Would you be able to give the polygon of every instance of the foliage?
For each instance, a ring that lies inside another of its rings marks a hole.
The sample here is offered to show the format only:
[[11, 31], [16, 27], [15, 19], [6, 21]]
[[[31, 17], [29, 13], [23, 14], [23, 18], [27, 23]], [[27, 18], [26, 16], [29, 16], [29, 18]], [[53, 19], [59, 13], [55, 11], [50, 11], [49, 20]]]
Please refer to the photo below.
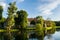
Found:
[[9, 12], [8, 16], [9, 15], [16, 13], [17, 7], [16, 6], [16, 2], [12, 2], [14, 3], [10, 3], [8, 9], [8, 14]]
[[54, 21], [51, 21], [50, 17], [48, 20], [47, 18], [47, 27], [52, 27], [51, 33], [54, 33], [56, 29], [56, 25]]
[[54, 33], [56, 29], [56, 26], [55, 22], [52, 22], [52, 29]]
[[60, 21], [54, 21], [56, 25], [56, 26], [60, 26]]
[[47, 22], [47, 26], [50, 27], [55, 27], [56, 25], [54, 24], [56, 23], [50, 20], [52, 19], [48, 18], [46, 24]]
[[[15, 20], [17, 25], [19, 25], [19, 28], [26, 28], [27, 24], [27, 20], [28, 22], [27, 17], [28, 15], [26, 11], [22, 10], [18, 11], [17, 12], [18, 18], [15, 19], [17, 20]], [[18, 24], [18, 22], [19, 22], [19, 23]]]
[[0, 29], [1, 28], [5, 27], [3, 26], [4, 24], [5, 18], [2, 17], [3, 9], [2, 5], [1, 7], [0, 5], [0, 27], [1, 25]]
[[0, 21], [0, 25], [1, 27], [0, 28], [4, 28], [4, 23], [6, 19], [4, 18], [3, 17]]
[[40, 35], [38, 36], [42, 35], [43, 31], [43, 28], [41, 24], [36, 24], [36, 31], [37, 35]]
[[4, 18], [2, 18], [3, 7], [1, 5], [0, 8], [0, 23], [4, 21]]
[[12, 2], [14, 3], [10, 3], [8, 9], [8, 13], [7, 24], [7, 28], [8, 30], [11, 29], [11, 28], [14, 24], [14, 14], [16, 13], [17, 9], [16, 4], [15, 6], [16, 2]]
[[43, 24], [44, 20], [42, 16], [37, 16], [36, 19], [37, 19], [37, 23], [41, 24], [43, 28]]
[[3, 8], [4, 7], [0, 6], [0, 23], [2, 20], [1, 21], [2, 17]]
[[42, 18], [42, 16], [37, 16], [36, 19]]
[[3, 8], [4, 7], [0, 6], [0, 19], [2, 19], [2, 16]]

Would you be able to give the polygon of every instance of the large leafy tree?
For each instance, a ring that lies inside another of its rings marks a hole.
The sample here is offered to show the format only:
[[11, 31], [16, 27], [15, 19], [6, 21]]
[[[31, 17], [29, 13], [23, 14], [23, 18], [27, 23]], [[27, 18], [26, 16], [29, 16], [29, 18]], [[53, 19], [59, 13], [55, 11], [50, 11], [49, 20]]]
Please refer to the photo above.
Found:
[[36, 29], [37, 35], [42, 35], [40, 34], [44, 31], [42, 30], [43, 28], [41, 26], [41, 24], [36, 24]]
[[[37, 23], [36, 26], [36, 33], [39, 40], [41, 39], [41, 40], [43, 39], [44, 35], [43, 28], [41, 24]], [[40, 37], [41, 35], [41, 38]]]
[[53, 33], [51, 34], [55, 33], [56, 27], [56, 25], [54, 21], [53, 21], [49, 18], [47, 18], [46, 23], [47, 27], [52, 27], [52, 29], [50, 33]]
[[49, 18], [47, 18], [46, 23], [47, 27], [51, 27], [55, 26], [55, 23]]
[[16, 12], [17, 11], [16, 2], [12, 2], [14, 3], [10, 3], [8, 9], [8, 14], [7, 23], [7, 27], [5, 27], [9, 30], [10, 30], [14, 23], [14, 15]]
[[20, 28], [23, 29], [21, 28], [26, 28], [27, 24], [27, 20], [28, 22], [27, 17], [28, 15], [26, 11], [22, 10], [18, 11], [17, 12], [18, 17], [16, 18], [15, 19], [16, 25], [19, 25], [19, 29]]
[[43, 28], [43, 24], [44, 20], [42, 16], [37, 16], [36, 19], [37, 19], [37, 23], [41, 24]]
[[36, 19], [37, 19], [36, 28], [36, 32], [39, 38], [39, 36], [43, 36], [42, 37], [44, 36], [43, 31], [43, 26], [44, 18], [43, 20], [42, 16], [37, 16]]

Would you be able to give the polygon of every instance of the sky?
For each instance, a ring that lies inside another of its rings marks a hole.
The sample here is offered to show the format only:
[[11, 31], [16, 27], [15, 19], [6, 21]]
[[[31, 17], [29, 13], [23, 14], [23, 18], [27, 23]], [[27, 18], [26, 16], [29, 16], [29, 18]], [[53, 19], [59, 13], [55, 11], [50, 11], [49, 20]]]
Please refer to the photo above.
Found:
[[0, 0], [0, 5], [3, 6], [4, 10], [3, 13], [3, 17], [7, 18], [7, 12], [8, 14], [7, 10], [9, 5], [8, 4], [12, 2], [15, 2], [16, 1], [16, 5], [18, 9], [19, 10], [24, 9], [22, 10], [26, 10], [28, 14], [28, 18], [33, 18], [37, 16], [43, 16], [43, 17], [46, 21], [47, 18], [51, 18], [49, 19], [56, 21], [60, 21], [60, 0], [4, 0]]

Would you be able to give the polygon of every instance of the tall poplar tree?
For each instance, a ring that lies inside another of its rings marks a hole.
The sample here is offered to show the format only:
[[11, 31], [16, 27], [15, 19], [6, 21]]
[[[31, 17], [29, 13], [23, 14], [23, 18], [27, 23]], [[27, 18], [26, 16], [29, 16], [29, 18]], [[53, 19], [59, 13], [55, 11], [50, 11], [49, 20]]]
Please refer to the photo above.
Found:
[[14, 3], [10, 3], [8, 9], [8, 14], [7, 23], [7, 27], [6, 27], [9, 31], [11, 29], [14, 24], [14, 15], [16, 12], [17, 11], [16, 2], [12, 2]]

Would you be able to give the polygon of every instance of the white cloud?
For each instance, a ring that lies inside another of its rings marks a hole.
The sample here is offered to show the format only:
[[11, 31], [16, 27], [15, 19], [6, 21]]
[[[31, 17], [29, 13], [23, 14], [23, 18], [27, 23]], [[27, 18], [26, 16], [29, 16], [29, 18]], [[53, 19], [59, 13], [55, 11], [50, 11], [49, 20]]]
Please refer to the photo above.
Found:
[[4, 2], [0, 2], [0, 5], [3, 7], [4, 11], [7, 11], [8, 4], [7, 4]]
[[[42, 15], [50, 15], [53, 14], [52, 10], [53, 10], [58, 7], [58, 5], [60, 5], [60, 0], [54, 0], [53, 2], [47, 4], [41, 5], [38, 7], [39, 12], [41, 13]], [[49, 1], [48, 0], [42, 0], [42, 1], [48, 1], [49, 2], [50, 0]], [[52, 1], [52, 0], [51, 1]]]
[[6, 3], [2, 2], [0, 2], [0, 5], [3, 6], [4, 9], [6, 7]]
[[[0, 0], [0, 5], [1, 5], [5, 8], [7, 6], [9, 5], [4, 2], [8, 0]], [[15, 2], [16, 1], [17, 3], [22, 2], [25, 0], [11, 0], [9, 1]]]
[[8, 4], [7, 5], [4, 1], [0, 1], [0, 6], [4, 7], [3, 8], [3, 17], [7, 18], [5, 17], [7, 17], [6, 12], [7, 14], [7, 10]]

